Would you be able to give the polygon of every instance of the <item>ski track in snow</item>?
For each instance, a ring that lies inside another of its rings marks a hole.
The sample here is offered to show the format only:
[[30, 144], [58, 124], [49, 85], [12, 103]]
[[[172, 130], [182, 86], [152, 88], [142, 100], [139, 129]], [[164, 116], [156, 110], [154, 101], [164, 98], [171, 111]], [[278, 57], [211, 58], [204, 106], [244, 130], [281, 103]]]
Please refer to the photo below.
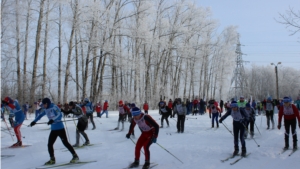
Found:
[[[260, 169], [270, 168], [275, 169], [280, 169], [288, 167], [291, 169], [295, 169], [299, 167], [299, 163], [300, 151], [295, 152], [292, 156], [288, 156], [291, 151], [290, 149], [283, 154], [280, 153], [284, 145], [284, 129], [266, 130], [266, 116], [256, 116], [256, 124], [262, 135], [260, 135], [255, 126], [255, 138], [260, 147], [251, 139], [246, 139], [247, 152], [252, 154], [232, 166], [229, 164], [235, 160], [231, 159], [223, 163], [221, 160], [226, 158], [231, 155], [234, 149], [233, 141], [233, 137], [221, 123], [217, 130], [211, 128], [211, 120], [206, 112], [203, 116], [197, 115], [197, 119], [189, 119], [185, 121], [185, 133], [177, 133], [176, 122], [177, 118], [173, 119], [169, 118], [170, 128], [160, 128], [159, 134], [157, 142], [175, 156], [185, 163], [183, 164], [155, 143], [150, 146], [151, 158], [151, 162], [159, 164], [154, 169], [226, 169], [230, 167], [232, 169], [251, 169], [255, 168]], [[94, 121], [96, 125], [96, 130], [91, 130], [93, 124], [89, 123], [89, 129], [86, 130], [91, 143], [96, 145], [77, 149], [76, 151], [81, 161], [87, 161], [96, 160], [98, 162], [75, 166], [71, 167], [75, 169], [78, 168], [99, 169], [97, 168], [114, 169], [119, 169], [124, 168], [134, 161], [134, 150], [135, 146], [130, 139], [125, 139], [130, 123], [125, 121], [125, 127], [124, 131], [107, 131], [117, 126], [118, 115], [118, 111], [109, 111], [109, 118], [104, 117], [100, 118], [94, 117]], [[23, 144], [32, 145], [28, 147], [15, 149], [2, 149], [16, 142], [16, 137], [13, 136], [14, 142], [8, 133], [1, 131], [1, 155], [16, 155], [12, 157], [1, 159], [1, 168], [6, 169], [29, 169], [42, 166], [49, 158], [47, 147], [48, 137], [50, 132], [48, 124], [37, 124], [32, 127], [26, 127], [34, 118], [33, 113], [29, 120], [25, 120], [21, 128]], [[67, 151], [63, 151], [64, 147], [59, 137], [54, 145], [55, 153], [56, 163], [64, 163], [70, 161], [72, 155]], [[75, 132], [76, 128], [73, 121], [67, 121], [67, 135], [72, 146], [75, 142]], [[160, 126], [160, 116], [157, 110], [150, 110], [149, 113], [157, 122]], [[232, 129], [232, 118], [228, 117], [224, 122], [231, 131]], [[136, 125], [134, 142], [136, 142], [140, 134], [140, 131]], [[144, 164], [144, 154], [141, 152], [140, 163]], [[44, 116], [39, 122], [47, 122], [48, 118]], [[275, 127], [277, 124], [277, 114], [274, 115]], [[5, 123], [1, 121], [1, 128], [6, 129]], [[81, 137], [80, 144], [83, 144], [83, 137]], [[186, 117], [195, 118], [195, 116], [189, 115]], [[292, 139], [290, 135], [290, 145], [292, 145]], [[164, 120], [164, 127], [166, 125]], [[241, 146], [239, 142], [240, 150]]]

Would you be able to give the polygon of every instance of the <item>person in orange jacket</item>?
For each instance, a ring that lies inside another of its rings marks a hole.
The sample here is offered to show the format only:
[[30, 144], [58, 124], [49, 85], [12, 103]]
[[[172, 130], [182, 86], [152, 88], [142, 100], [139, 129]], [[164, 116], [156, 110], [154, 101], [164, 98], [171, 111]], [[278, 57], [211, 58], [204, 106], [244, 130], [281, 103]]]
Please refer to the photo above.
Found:
[[148, 114], [149, 106], [146, 100], [143, 106], [143, 108], [145, 112], [145, 114]]
[[101, 117], [105, 112], [106, 114], [106, 118], [108, 118], [108, 109], [109, 105], [107, 100], [105, 100], [105, 102], [103, 106], [103, 110], [101, 114], [100, 115], [100, 119]]
[[290, 127], [291, 129], [293, 140], [293, 149], [295, 150], [298, 148], [297, 145], [296, 122], [297, 124], [296, 119], [298, 119], [298, 125], [300, 129], [300, 117], [299, 112], [296, 106], [292, 104], [291, 103], [291, 99], [288, 97], [284, 97], [283, 101], [284, 103], [284, 105], [280, 107], [279, 113], [278, 116], [278, 126], [279, 131], [281, 127], [282, 116], [284, 116], [285, 137], [285, 145], [284, 150], [287, 150], [289, 147], [289, 141]]

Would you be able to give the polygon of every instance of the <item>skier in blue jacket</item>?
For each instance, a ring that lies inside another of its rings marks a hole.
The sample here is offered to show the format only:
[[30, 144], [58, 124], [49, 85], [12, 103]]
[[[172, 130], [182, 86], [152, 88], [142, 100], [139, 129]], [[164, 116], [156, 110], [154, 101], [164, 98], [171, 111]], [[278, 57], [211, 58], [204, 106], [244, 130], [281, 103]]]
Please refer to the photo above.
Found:
[[74, 149], [70, 144], [68, 141], [63, 123], [61, 120], [62, 119], [62, 115], [61, 111], [55, 104], [51, 103], [50, 99], [45, 97], [42, 101], [42, 105], [43, 107], [41, 111], [40, 109], [40, 114], [36, 117], [34, 121], [31, 122], [30, 126], [34, 126], [38, 120], [40, 120], [46, 114], [49, 120], [47, 124], [52, 126], [51, 127], [51, 131], [48, 140], [48, 151], [50, 155], [50, 160], [44, 164], [47, 165], [51, 165], [55, 164], [55, 162], [54, 151], [53, 146], [58, 136], [60, 137], [62, 142], [67, 149], [72, 153], [73, 157], [70, 162], [70, 163], [74, 163], [78, 161], [79, 159]]
[[10, 113], [9, 117], [12, 119], [14, 116], [16, 120], [12, 121], [12, 125], [14, 129], [15, 134], [17, 138], [17, 143], [13, 144], [11, 147], [23, 146], [22, 145], [22, 138], [21, 134], [20, 129], [24, 120], [25, 119], [24, 114], [17, 100], [13, 100], [9, 97], [5, 97], [3, 101], [2, 99], [2, 103], [6, 108], [6, 109], [10, 111]]
[[[96, 129], [96, 128], [93, 118], [93, 114], [94, 110], [93, 107], [92, 102], [90, 102], [88, 98], [85, 98], [83, 104], [82, 103], [81, 107], [85, 107], [86, 115], [89, 120], [90, 118], [91, 123], [92, 121], [93, 126], [92, 130]], [[88, 129], [88, 126], [87, 127]]]

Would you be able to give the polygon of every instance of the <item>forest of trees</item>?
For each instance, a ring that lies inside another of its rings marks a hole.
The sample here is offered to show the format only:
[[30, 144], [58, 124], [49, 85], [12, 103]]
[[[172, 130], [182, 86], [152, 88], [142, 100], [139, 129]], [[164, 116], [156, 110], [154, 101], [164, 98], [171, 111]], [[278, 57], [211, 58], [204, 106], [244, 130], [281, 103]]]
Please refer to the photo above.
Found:
[[[107, 100], [111, 103], [112, 107], [120, 100], [135, 102], [138, 106], [147, 100], [151, 108], [155, 107], [161, 95], [166, 97], [166, 99], [179, 97], [191, 99], [196, 96], [207, 99], [211, 98], [227, 100], [230, 96], [230, 81], [235, 67], [236, 47], [238, 40], [237, 28], [229, 24], [224, 30], [220, 30], [217, 19], [212, 17], [212, 11], [208, 8], [200, 7], [190, 0], [171, 1], [167, 0], [59, 0], [1, 0], [1, 21], [2, 25], [1, 34], [1, 97], [10, 96], [17, 99], [22, 103], [26, 101], [32, 103], [39, 98], [49, 97], [55, 102], [67, 102], [71, 100], [80, 100], [87, 97], [96, 102]], [[247, 87], [244, 92], [244, 96], [262, 99], [269, 95], [276, 96], [275, 75], [273, 66], [253, 66], [245, 70]], [[294, 68], [279, 67], [279, 80], [280, 96], [288, 95], [294, 97], [300, 92], [300, 71]]]

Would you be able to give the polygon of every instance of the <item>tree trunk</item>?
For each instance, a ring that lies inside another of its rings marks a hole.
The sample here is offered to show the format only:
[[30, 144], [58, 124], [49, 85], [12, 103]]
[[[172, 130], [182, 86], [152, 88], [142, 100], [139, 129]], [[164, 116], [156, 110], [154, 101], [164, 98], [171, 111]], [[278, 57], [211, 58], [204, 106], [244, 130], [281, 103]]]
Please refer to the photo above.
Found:
[[26, 27], [25, 36], [24, 55], [24, 59], [23, 70], [24, 68], [23, 75], [23, 102], [25, 102], [28, 98], [27, 94], [28, 89], [27, 82], [27, 64], [28, 48], [28, 41], [29, 27], [29, 23], [31, 3], [33, 1], [29, 0], [28, 3], [26, 19]]
[[18, 87], [17, 100], [22, 101], [24, 101], [19, 99], [22, 99], [22, 91], [21, 78], [20, 61], [20, 39], [19, 35], [20, 37], [19, 22], [19, 4], [18, 2], [19, 0], [14, 1], [16, 2], [15, 6], [16, 12], [16, 16], [15, 14], [16, 20], [16, 44], [17, 42], [16, 47], [17, 69], [17, 85]]
[[[47, 72], [47, 45], [48, 39], [47, 41], [48, 37], [48, 21], [49, 11], [50, 13], [49, 8], [49, 0], [47, 0], [47, 9], [46, 16], [45, 27], [44, 44], [44, 49], [43, 66], [43, 74], [42, 91], [42, 98], [44, 98], [46, 93]], [[53, 99], [55, 99], [54, 97]]]
[[43, 12], [44, 4], [45, 0], [41, 0], [40, 7], [39, 16], [37, 26], [35, 45], [35, 50], [33, 66], [32, 80], [31, 84], [30, 95], [30, 103], [34, 103], [33, 102], [35, 98], [35, 90], [37, 86], [36, 87], [36, 82], [37, 64], [39, 55], [40, 41], [41, 29], [43, 16]]
[[[61, 67], [62, 51], [61, 39], [62, 31], [62, 6], [60, 1], [59, 4], [59, 22], [58, 27], [59, 25], [59, 30], [58, 35], [59, 33], [58, 44], [58, 51], [59, 49], [58, 58], [58, 101], [61, 102]], [[77, 74], [77, 71], [76, 72]]]
[[69, 41], [68, 52], [66, 68], [65, 77], [64, 88], [63, 103], [65, 103], [67, 102], [68, 88], [68, 84], [70, 72], [70, 67], [71, 57], [73, 45], [73, 40], [75, 29], [76, 24], [77, 20], [78, 4], [78, 0], [75, 1], [75, 6], [73, 19], [72, 28]]

